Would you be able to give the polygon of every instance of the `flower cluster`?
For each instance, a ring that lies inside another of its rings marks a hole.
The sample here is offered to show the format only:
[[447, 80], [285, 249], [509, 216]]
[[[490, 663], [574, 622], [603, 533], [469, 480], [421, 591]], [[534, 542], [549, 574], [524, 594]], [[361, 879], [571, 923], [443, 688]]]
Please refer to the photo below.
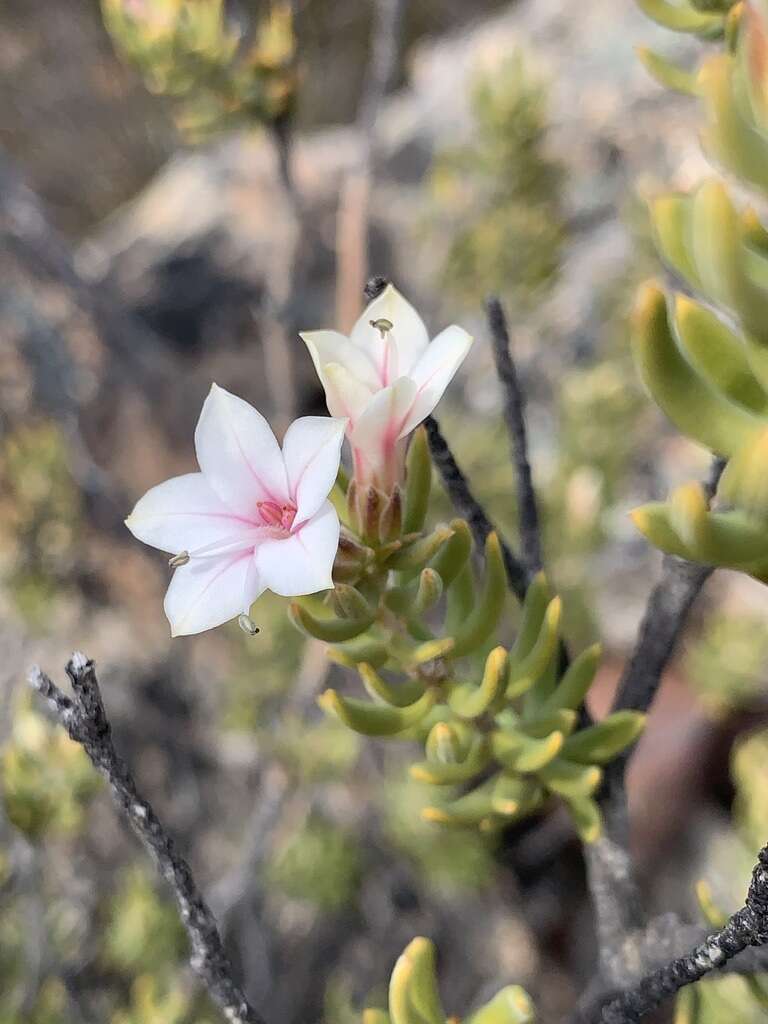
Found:
[[332, 571], [339, 547], [340, 523], [329, 496], [337, 478], [345, 429], [351, 445], [358, 491], [374, 487], [377, 495], [390, 495], [403, 484], [405, 453], [409, 435], [434, 408], [466, 355], [472, 340], [459, 326], [449, 327], [430, 343], [424, 323], [411, 305], [391, 285], [364, 310], [349, 339], [330, 330], [302, 334], [324, 385], [331, 417], [302, 417], [289, 426], [281, 448], [264, 417], [247, 403], [214, 384], [204, 404], [195, 433], [195, 446], [200, 472], [179, 476], [154, 487], [140, 500], [126, 522], [134, 537], [173, 555], [169, 563], [175, 571], [164, 602], [173, 637], [197, 633], [239, 616], [244, 629], [255, 630], [249, 615], [252, 603], [267, 589], [286, 597], [309, 595], [333, 588]]

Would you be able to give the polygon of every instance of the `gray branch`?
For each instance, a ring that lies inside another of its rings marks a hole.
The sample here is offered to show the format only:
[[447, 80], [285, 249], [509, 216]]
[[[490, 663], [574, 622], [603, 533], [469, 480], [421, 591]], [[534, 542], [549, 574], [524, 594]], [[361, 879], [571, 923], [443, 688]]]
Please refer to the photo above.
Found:
[[173, 842], [151, 806], [139, 793], [129, 768], [116, 752], [112, 741], [111, 728], [104, 706], [93, 662], [80, 653], [75, 653], [65, 668], [73, 689], [73, 699], [68, 698], [37, 666], [30, 672], [30, 683], [48, 702], [70, 737], [81, 745], [94, 765], [108, 780], [116, 804], [156, 863], [163, 877], [175, 895], [181, 920], [191, 943], [190, 964], [229, 1024], [264, 1024], [263, 1020], [249, 1004], [233, 976], [232, 966], [226, 953], [213, 915], [198, 888], [188, 864], [178, 853]]
[[[488, 535], [496, 529], [482, 506], [471, 491], [468, 481], [457, 463], [435, 419], [430, 416], [425, 421], [430, 449], [433, 461], [451, 501], [458, 514], [468, 522], [477, 546], [482, 548]], [[510, 587], [521, 602], [524, 598], [532, 575], [499, 534], [508, 582]]]
[[749, 946], [761, 947], [768, 943], [768, 847], [764, 847], [759, 854], [744, 906], [732, 916], [721, 930], [711, 935], [685, 955], [676, 958], [646, 975], [635, 985], [608, 1003], [594, 1019], [602, 1024], [634, 1024], [686, 985], [696, 982], [715, 969], [721, 968]]
[[543, 565], [538, 507], [528, 455], [528, 445], [525, 415], [525, 399], [510, 348], [510, 340], [505, 313], [498, 297], [491, 296], [486, 301], [486, 308], [496, 369], [504, 394], [503, 412], [511, 444], [512, 458], [517, 480], [521, 556], [531, 576], [540, 571]]

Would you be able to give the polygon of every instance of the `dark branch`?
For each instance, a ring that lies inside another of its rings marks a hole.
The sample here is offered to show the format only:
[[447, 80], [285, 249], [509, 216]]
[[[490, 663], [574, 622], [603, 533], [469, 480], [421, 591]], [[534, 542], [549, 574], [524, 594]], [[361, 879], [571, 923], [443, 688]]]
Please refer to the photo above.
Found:
[[[474, 496], [464, 475], [456, 462], [436, 420], [430, 416], [425, 421], [432, 458], [447, 492], [457, 512], [466, 519], [478, 547], [483, 547], [487, 536], [496, 529], [483, 508]], [[523, 601], [530, 579], [529, 573], [499, 534], [509, 585], [519, 600]]]
[[191, 948], [190, 964], [230, 1024], [264, 1024], [263, 1020], [249, 1004], [232, 975], [232, 967], [223, 946], [214, 917], [198, 889], [188, 864], [178, 853], [173, 842], [151, 806], [139, 793], [129, 768], [116, 753], [93, 662], [76, 652], [66, 667], [75, 699], [66, 697], [44, 672], [35, 667], [30, 674], [30, 683], [50, 704], [60, 722], [72, 739], [81, 744], [94, 765], [108, 780], [116, 804], [155, 861], [162, 875], [174, 893], [182, 922], [189, 937]]
[[634, 1024], [686, 985], [696, 982], [715, 969], [721, 968], [749, 946], [764, 946], [768, 941], [768, 847], [764, 847], [759, 853], [744, 907], [732, 916], [722, 930], [710, 936], [688, 953], [647, 974], [633, 987], [608, 1003], [594, 1019], [602, 1024]]
[[[619, 682], [613, 710], [626, 709], [645, 711], [650, 707], [657, 691], [663, 671], [668, 665], [693, 603], [713, 571], [711, 567], [685, 561], [674, 556], [665, 556], [662, 577], [650, 594], [634, 651]], [[713, 464], [712, 472], [706, 486], [708, 498], [713, 495], [725, 464], [723, 460], [717, 459]]]
[[528, 446], [525, 416], [525, 400], [510, 349], [510, 339], [504, 310], [499, 299], [492, 296], [486, 300], [486, 309], [491, 336], [493, 353], [498, 376], [504, 392], [504, 417], [511, 443], [512, 458], [517, 480], [521, 556], [530, 574], [539, 572], [543, 565], [538, 507], [528, 455]]

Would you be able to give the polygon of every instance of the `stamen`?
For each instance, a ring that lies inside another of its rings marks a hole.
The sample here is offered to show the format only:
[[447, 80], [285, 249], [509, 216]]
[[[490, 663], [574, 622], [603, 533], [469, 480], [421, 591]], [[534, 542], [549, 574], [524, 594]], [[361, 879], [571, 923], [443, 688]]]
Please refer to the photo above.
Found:
[[173, 570], [174, 570], [187, 564], [190, 560], [190, 555], [188, 551], [185, 550], [168, 559], [168, 567]]
[[249, 615], [243, 613], [238, 616], [238, 625], [244, 632], [250, 636], [256, 636], [260, 631], [260, 629]]
[[284, 530], [289, 531], [293, 524], [297, 510], [295, 506], [289, 503], [279, 505], [275, 502], [271, 501], [261, 501], [257, 503], [257, 507], [260, 517], [266, 525], [279, 527]]
[[369, 321], [370, 325], [375, 329], [379, 330], [381, 335], [382, 340], [384, 340], [386, 334], [393, 329], [393, 323], [389, 320], [385, 318], [380, 318], [378, 319]]

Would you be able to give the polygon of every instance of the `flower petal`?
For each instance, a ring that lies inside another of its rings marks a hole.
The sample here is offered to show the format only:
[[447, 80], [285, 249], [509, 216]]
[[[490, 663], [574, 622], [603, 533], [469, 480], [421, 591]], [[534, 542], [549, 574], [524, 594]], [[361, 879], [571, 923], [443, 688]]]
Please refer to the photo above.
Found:
[[353, 447], [362, 450], [373, 471], [379, 471], [385, 463], [395, 442], [402, 435], [402, 426], [409, 414], [417, 394], [416, 383], [409, 378], [403, 377], [377, 393], [371, 400], [349, 433], [350, 442]]
[[297, 508], [294, 529], [314, 515], [325, 501], [336, 479], [339, 467], [341, 447], [347, 420], [325, 417], [303, 417], [293, 422], [286, 432], [283, 444], [283, 456], [288, 476], [289, 492]]
[[339, 363], [326, 364], [324, 383], [327, 405], [332, 415], [346, 417], [352, 425], [362, 413], [379, 388], [372, 388], [363, 383]]
[[[370, 303], [354, 326], [350, 338], [353, 345], [364, 352], [371, 353], [380, 371], [379, 380], [385, 385], [391, 383], [394, 377], [408, 374], [427, 347], [429, 340], [427, 330], [420, 316], [411, 304], [390, 284], [384, 290], [381, 295]], [[385, 360], [393, 361], [387, 353], [387, 345], [393, 342], [397, 352], [396, 365], [387, 373], [382, 375]], [[379, 328], [371, 326], [371, 321], [386, 320], [392, 324], [391, 331], [386, 332], [384, 339]]]
[[331, 573], [338, 546], [340, 526], [337, 514], [332, 504], [326, 500], [317, 513], [293, 534], [285, 539], [266, 540], [257, 547], [255, 557], [262, 584], [281, 596], [300, 596], [331, 588], [333, 584]]
[[259, 412], [246, 402], [214, 384], [203, 406], [195, 433], [195, 444], [199, 465], [211, 488], [231, 509], [247, 518], [254, 517], [257, 501], [270, 500], [282, 503], [288, 499], [287, 477], [280, 448], [267, 422]]
[[[327, 387], [325, 379], [325, 367], [330, 364], [340, 364], [363, 384], [373, 389], [379, 387], [379, 378], [374, 358], [375, 350], [367, 350], [359, 348], [352, 344], [348, 338], [339, 332], [330, 330], [301, 332], [300, 336], [305, 343], [314, 363], [315, 369], [324, 387]], [[334, 416], [339, 413], [330, 410]]]
[[417, 393], [412, 407], [401, 428], [400, 437], [404, 436], [411, 431], [432, 412], [469, 351], [473, 338], [461, 327], [452, 325], [440, 333], [430, 344], [409, 375], [417, 387]]
[[217, 626], [238, 615], [254, 601], [265, 588], [259, 574], [252, 571], [253, 555], [250, 550], [245, 553], [220, 558], [194, 559], [186, 565], [176, 569], [165, 597], [164, 608], [171, 625], [172, 636], [192, 635]]
[[160, 550], [176, 553], [201, 547], [229, 538], [236, 539], [239, 534], [248, 535], [252, 530], [251, 524], [236, 516], [213, 491], [202, 473], [191, 473], [170, 479], [150, 489], [137, 503], [126, 524], [136, 538]]

